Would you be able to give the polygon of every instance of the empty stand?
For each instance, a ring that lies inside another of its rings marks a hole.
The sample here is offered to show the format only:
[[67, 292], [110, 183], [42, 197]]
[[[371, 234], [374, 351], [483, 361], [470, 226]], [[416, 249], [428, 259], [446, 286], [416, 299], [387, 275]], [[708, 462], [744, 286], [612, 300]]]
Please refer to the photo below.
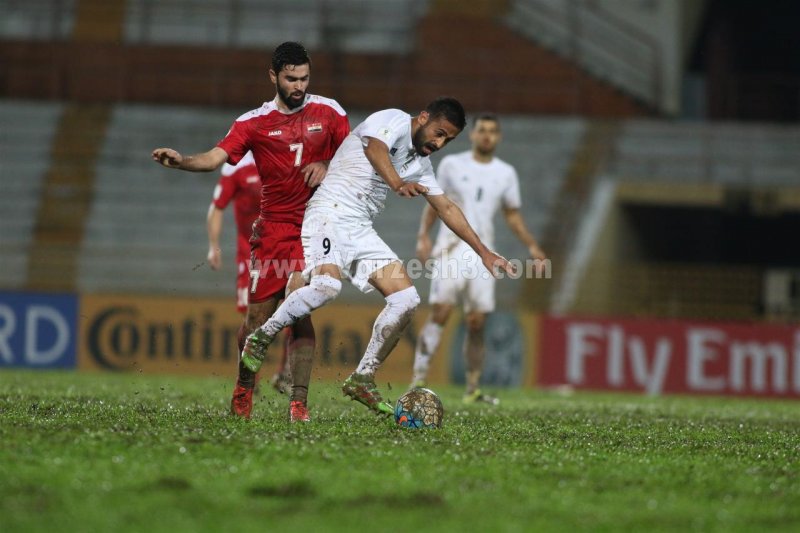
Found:
[[7, 39], [42, 40], [60, 40], [68, 38], [72, 33], [75, 15], [75, 7], [78, 0], [5, 0], [2, 5], [2, 16], [0, 16], [0, 38]]
[[104, 138], [111, 110], [109, 106], [70, 104], [65, 106], [52, 141], [50, 167], [45, 175], [29, 259], [28, 272], [28, 286], [45, 290], [64, 291], [74, 290], [77, 275], [79, 246], [83, 239], [83, 232], [88, 211], [93, 203], [94, 168], [98, 152]]
[[737, 186], [762, 186], [800, 185], [800, 152], [796, 151], [800, 143], [800, 127], [759, 124], [743, 124], [672, 122], [648, 120], [632, 120], [624, 123], [609, 172], [621, 179], [694, 183], [712, 183]]
[[36, 218], [40, 203], [40, 195], [45, 175], [50, 167], [51, 144], [64, 106], [57, 103], [49, 103], [6, 100], [0, 102], [0, 123], [4, 125], [0, 130], [0, 179], [3, 193], [0, 200], [0, 288], [21, 288], [25, 286]]
[[153, 162], [150, 156], [152, 149], [161, 146], [173, 147], [187, 154], [205, 151], [214, 145], [227, 131], [237, 114], [233, 112], [219, 112], [149, 106], [116, 106], [96, 168], [95, 201], [88, 221], [81, 253], [79, 288], [87, 292], [138, 292], [164, 294], [234, 294], [235, 229], [231, 212], [227, 212], [222, 236], [224, 269], [221, 273], [211, 271], [205, 264], [207, 245], [205, 217], [218, 174], [192, 173], [166, 169]]
[[594, 3], [557, 0], [511, 0], [511, 6], [504, 20], [509, 27], [561, 55], [569, 58], [592, 74], [621, 88], [652, 105], [659, 105], [661, 97], [661, 51], [655, 40], [632, 29], [621, 26], [619, 22], [600, 11]]
[[426, 12], [428, 0], [383, 0], [379, 2], [366, 2], [362, 0], [162, 0], [128, 0], [125, 21], [125, 42], [140, 44], [184, 44], [189, 45], [270, 48], [284, 41], [291, 40], [303, 42], [310, 49], [323, 49], [367, 53], [395, 53], [408, 51], [413, 46], [416, 21]]

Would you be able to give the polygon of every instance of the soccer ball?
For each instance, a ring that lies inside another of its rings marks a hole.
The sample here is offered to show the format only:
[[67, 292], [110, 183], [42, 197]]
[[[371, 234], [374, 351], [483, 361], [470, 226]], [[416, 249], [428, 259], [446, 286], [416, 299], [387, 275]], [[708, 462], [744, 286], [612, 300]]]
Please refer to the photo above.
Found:
[[426, 388], [414, 388], [400, 397], [397, 402], [395, 407], [394, 416], [396, 422], [399, 426], [407, 428], [441, 428], [444, 411], [442, 403], [437, 394], [431, 390]]

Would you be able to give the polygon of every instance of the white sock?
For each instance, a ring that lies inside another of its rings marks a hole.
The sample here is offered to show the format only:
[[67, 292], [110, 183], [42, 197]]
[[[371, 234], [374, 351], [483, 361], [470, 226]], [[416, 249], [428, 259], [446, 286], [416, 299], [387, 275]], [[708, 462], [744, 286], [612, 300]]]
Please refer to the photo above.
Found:
[[414, 363], [414, 373], [413, 382], [423, 382], [427, 380], [427, 375], [432, 357], [437, 351], [443, 330], [443, 326], [429, 320], [423, 327], [421, 332], [417, 340]]
[[377, 369], [396, 345], [403, 331], [407, 327], [420, 300], [419, 296], [413, 286], [390, 295], [385, 298], [387, 304], [375, 321], [371, 338], [364, 354], [355, 372], [373, 377]]
[[313, 277], [310, 284], [294, 291], [288, 296], [261, 328], [268, 335], [273, 339], [284, 327], [293, 325], [299, 320], [311, 314], [311, 312], [335, 299], [341, 291], [342, 285], [341, 281], [327, 275], [319, 275]]

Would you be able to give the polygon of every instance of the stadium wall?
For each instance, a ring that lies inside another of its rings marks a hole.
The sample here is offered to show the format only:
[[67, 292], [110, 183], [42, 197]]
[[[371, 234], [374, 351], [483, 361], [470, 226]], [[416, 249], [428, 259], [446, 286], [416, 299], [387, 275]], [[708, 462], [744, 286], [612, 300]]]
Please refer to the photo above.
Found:
[[[344, 53], [313, 49], [313, 92], [336, 98], [345, 108], [370, 109], [397, 107], [410, 110], [421, 109], [436, 95], [455, 93], [467, 109], [490, 109], [498, 113], [536, 113], [615, 117], [649, 116], [654, 111], [611, 85], [586, 74], [580, 68], [488, 20], [468, 18], [444, 21], [463, 27], [454, 40], [440, 36], [442, 20], [435, 17], [423, 22], [415, 51], [409, 54]], [[141, 102], [162, 104], [205, 105], [248, 109], [272, 95], [267, 74], [270, 52], [260, 49], [231, 49], [203, 46], [122, 45], [113, 43], [68, 41], [58, 42], [0, 41], [0, 96], [7, 98], [34, 98], [89, 103]], [[509, 81], [497, 84], [500, 77]], [[510, 57], [506, 50], [516, 51]]]

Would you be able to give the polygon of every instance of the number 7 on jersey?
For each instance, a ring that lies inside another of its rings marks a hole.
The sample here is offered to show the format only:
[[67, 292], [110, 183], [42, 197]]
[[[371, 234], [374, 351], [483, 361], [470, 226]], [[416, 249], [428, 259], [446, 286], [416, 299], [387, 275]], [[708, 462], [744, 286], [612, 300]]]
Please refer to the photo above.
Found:
[[290, 152], [296, 152], [294, 166], [298, 168], [301, 164], [303, 151], [303, 143], [294, 143], [289, 145]]

